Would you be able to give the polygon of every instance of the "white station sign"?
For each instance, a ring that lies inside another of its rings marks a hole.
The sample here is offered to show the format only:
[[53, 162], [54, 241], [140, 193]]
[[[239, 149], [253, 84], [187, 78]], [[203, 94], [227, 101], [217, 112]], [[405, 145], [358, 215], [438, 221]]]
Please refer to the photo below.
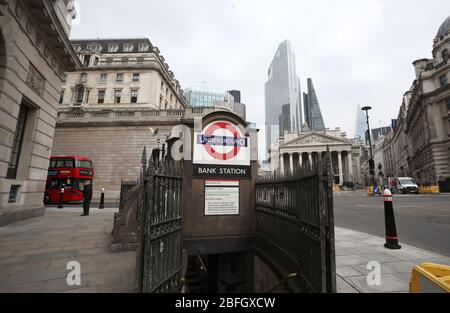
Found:
[[246, 166], [250, 166], [250, 138], [245, 136], [242, 130], [237, 126], [228, 121], [215, 121], [206, 126], [201, 133], [197, 132], [194, 133], [194, 164], [217, 165]]
[[229, 180], [231, 181], [223, 180], [207, 180], [205, 183], [205, 216], [212, 216], [237, 215], [239, 214], [239, 180]]

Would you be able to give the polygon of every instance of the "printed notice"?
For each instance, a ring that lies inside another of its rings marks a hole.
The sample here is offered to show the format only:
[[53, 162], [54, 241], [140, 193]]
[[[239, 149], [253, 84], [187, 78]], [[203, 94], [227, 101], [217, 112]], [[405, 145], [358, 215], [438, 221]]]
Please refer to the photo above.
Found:
[[239, 181], [205, 181], [205, 215], [211, 216], [220, 215], [239, 215]]

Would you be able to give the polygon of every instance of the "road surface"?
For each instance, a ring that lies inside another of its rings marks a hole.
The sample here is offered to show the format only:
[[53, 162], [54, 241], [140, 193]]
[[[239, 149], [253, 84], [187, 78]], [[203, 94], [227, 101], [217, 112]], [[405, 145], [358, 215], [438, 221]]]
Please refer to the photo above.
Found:
[[[411, 194], [405, 195], [394, 195], [394, 209], [398, 235], [400, 244], [403, 242], [426, 250], [450, 257], [450, 194], [419, 195]], [[383, 237], [385, 237], [384, 216], [384, 206], [382, 197], [369, 197], [363, 191], [334, 193], [334, 203], [335, 225], [341, 227], [359, 231]]]

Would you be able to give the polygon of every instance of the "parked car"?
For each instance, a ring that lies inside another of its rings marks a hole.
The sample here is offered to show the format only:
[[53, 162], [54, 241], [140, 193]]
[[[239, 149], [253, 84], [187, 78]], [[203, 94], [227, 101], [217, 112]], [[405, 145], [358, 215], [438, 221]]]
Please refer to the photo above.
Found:
[[408, 193], [412, 193], [419, 194], [419, 187], [415, 181], [412, 178], [408, 177], [395, 177], [389, 179], [389, 184], [391, 188], [393, 193], [401, 193], [405, 194]]

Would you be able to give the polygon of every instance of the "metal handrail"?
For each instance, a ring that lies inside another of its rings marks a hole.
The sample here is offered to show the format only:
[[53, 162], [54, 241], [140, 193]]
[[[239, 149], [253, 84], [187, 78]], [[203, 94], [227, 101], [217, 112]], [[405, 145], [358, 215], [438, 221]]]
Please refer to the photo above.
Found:
[[207, 269], [200, 255], [197, 255], [198, 258], [201, 264], [201, 269], [205, 272], [207, 272]]
[[289, 273], [284, 279], [280, 281], [274, 286], [270, 288], [266, 291], [266, 293], [270, 293], [274, 291], [277, 288], [281, 286], [284, 286], [288, 281], [297, 277], [300, 276], [299, 273]]

